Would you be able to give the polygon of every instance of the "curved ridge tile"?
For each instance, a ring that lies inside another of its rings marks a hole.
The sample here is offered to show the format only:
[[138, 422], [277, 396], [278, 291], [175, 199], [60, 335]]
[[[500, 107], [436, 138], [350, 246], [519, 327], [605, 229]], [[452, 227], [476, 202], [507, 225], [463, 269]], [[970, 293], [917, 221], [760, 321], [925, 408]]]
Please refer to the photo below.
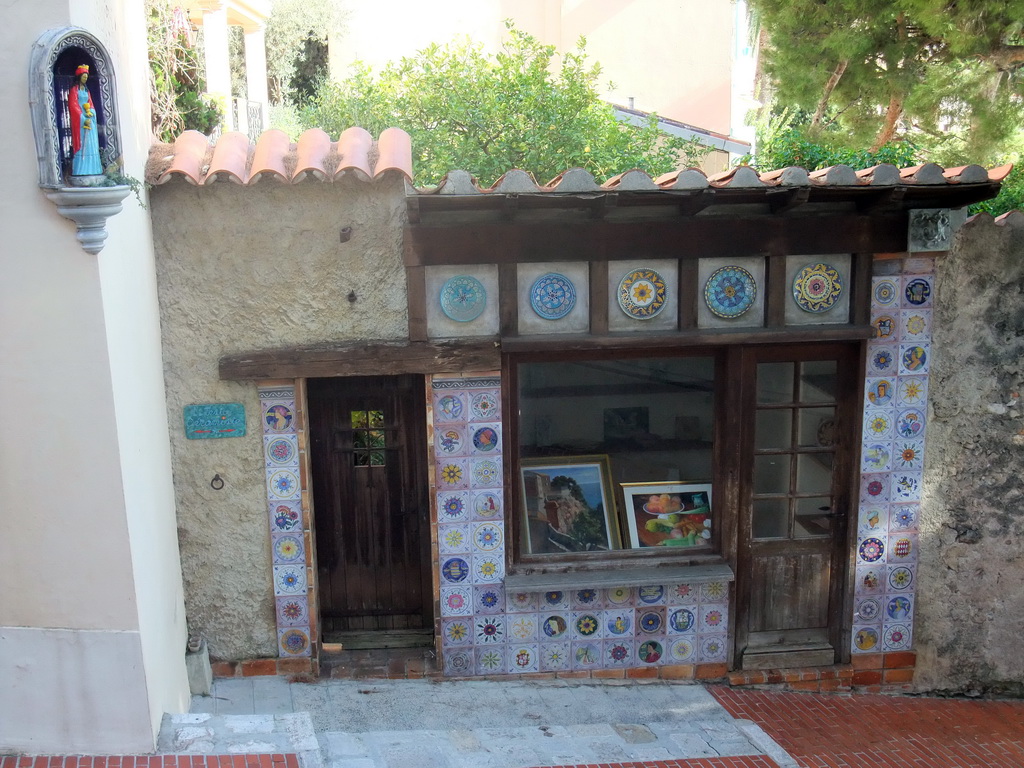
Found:
[[989, 181], [1000, 182], [1013, 171], [1014, 166], [1012, 163], [1003, 165], [988, 171], [988, 177]]
[[476, 195], [482, 193], [475, 178], [468, 172], [463, 170], [454, 170], [447, 173], [436, 189], [437, 194], [450, 195]]
[[209, 169], [202, 184], [208, 185], [216, 181], [220, 174], [224, 174], [230, 180], [236, 183], [245, 185], [247, 179], [246, 172], [249, 156], [250, 144], [248, 136], [239, 132], [228, 132], [221, 135], [215, 147]]
[[372, 136], [364, 129], [360, 127], [350, 127], [343, 132], [339, 138], [336, 147], [339, 158], [338, 164], [331, 175], [331, 179], [336, 179], [346, 171], [356, 171], [363, 180], [370, 180], [373, 176], [369, 160], [369, 156], [373, 143]]
[[184, 132], [173, 142], [173, 159], [167, 170], [158, 177], [156, 184], [162, 184], [170, 180], [173, 174], [178, 174], [191, 184], [199, 185], [202, 174], [202, 164], [210, 145], [208, 137], [197, 131], [189, 130]]
[[307, 129], [300, 135], [297, 144], [296, 168], [291, 179], [292, 183], [298, 183], [310, 175], [318, 180], [322, 181], [328, 178], [325, 160], [331, 149], [331, 143], [330, 138], [326, 132], [319, 128]]
[[856, 172], [848, 165], [839, 164], [808, 173], [811, 182], [819, 185], [830, 186], [857, 186], [861, 183], [857, 176]]
[[902, 179], [909, 183], [924, 185], [933, 185], [946, 184], [946, 178], [944, 177], [942, 167], [934, 163], [927, 163], [920, 165], [901, 169], [900, 174]]
[[810, 186], [809, 174], [807, 170], [798, 166], [789, 166], [781, 170], [779, 177], [779, 182], [781, 186]]
[[752, 167], [747, 165], [741, 165], [732, 169], [711, 176], [708, 180], [711, 185], [720, 188], [759, 188], [767, 186]]
[[374, 178], [380, 177], [384, 173], [390, 170], [396, 170], [403, 174], [410, 184], [413, 176], [412, 161], [411, 138], [407, 132], [398, 128], [391, 127], [384, 130], [378, 138], [378, 157], [374, 171]]
[[892, 186], [897, 184], [901, 181], [900, 171], [897, 167], [891, 164], [879, 164], [868, 168], [856, 171], [856, 175], [861, 182], [874, 186]]
[[593, 192], [600, 191], [600, 187], [591, 173], [583, 168], [577, 167], [565, 171], [554, 178], [543, 188], [547, 191], [563, 193]]
[[284, 159], [292, 147], [289, 136], [281, 130], [271, 129], [263, 133], [257, 142], [255, 149], [247, 183], [251, 184], [256, 182], [264, 176], [276, 177], [281, 181], [289, 181]]
[[989, 181], [989, 174], [980, 166], [973, 164], [969, 165], [950, 168], [946, 168], [943, 173], [944, 178], [951, 183], [971, 184], [974, 183], [985, 183]]
[[1018, 210], [1012, 210], [995, 218], [996, 225], [1003, 226], [1010, 226], [1014, 228], [1024, 227], [1024, 211]]
[[614, 176], [601, 185], [603, 189], [614, 189], [618, 191], [642, 191], [657, 190], [659, 188], [652, 178], [644, 171], [637, 169], [633, 169], [624, 173]]
[[708, 179], [704, 172], [696, 168], [688, 168], [661, 175], [654, 180], [656, 185], [663, 189], [685, 190], [700, 189], [706, 189], [709, 185]]
[[503, 174], [491, 188], [487, 192], [503, 194], [532, 194], [541, 191], [530, 173], [520, 169], [514, 169]]

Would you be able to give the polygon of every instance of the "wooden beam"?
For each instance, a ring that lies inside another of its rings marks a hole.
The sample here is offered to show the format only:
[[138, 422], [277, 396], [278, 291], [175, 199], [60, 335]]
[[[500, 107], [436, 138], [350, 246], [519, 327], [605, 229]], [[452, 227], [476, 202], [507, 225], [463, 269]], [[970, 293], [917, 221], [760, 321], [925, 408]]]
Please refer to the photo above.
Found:
[[778, 190], [769, 191], [768, 196], [769, 207], [774, 214], [784, 213], [808, 202], [810, 195], [810, 187], [799, 187], [790, 189]]
[[460, 343], [388, 341], [349, 342], [338, 344], [296, 346], [223, 356], [219, 362], [219, 375], [222, 380], [249, 380], [256, 379], [380, 375], [383, 371], [390, 375], [492, 371], [500, 368], [500, 350], [497, 341], [486, 340], [472, 343]]
[[406, 267], [407, 294], [408, 330], [410, 341], [425, 341], [427, 337], [427, 322], [425, 269], [421, 267]]
[[629, 259], [641, 252], [648, 258], [696, 258], [709, 256], [739, 257], [757, 253], [818, 254], [895, 251], [905, 249], [907, 214], [903, 212], [873, 216], [850, 214], [793, 217], [752, 216], [741, 218], [710, 216], [645, 221], [613, 222], [606, 220], [492, 222], [454, 225], [406, 226], [404, 257], [407, 266], [466, 265], [479, 263], [481, 253], [486, 253], [491, 263], [562, 261], [594, 261], [597, 253], [607, 260]]
[[518, 336], [518, 299], [517, 264], [504, 263], [499, 265], [499, 325], [501, 336]]

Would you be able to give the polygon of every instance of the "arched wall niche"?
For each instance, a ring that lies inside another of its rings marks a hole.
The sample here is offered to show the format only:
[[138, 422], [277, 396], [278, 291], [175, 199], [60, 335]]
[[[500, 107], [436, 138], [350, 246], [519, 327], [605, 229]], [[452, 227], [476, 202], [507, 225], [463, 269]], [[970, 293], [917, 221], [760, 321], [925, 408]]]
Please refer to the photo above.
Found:
[[71, 135], [67, 96], [74, 79], [75, 70], [81, 63], [90, 65], [89, 89], [98, 115], [100, 153], [105, 170], [112, 165], [120, 171], [122, 151], [116, 97], [116, 82], [112, 62], [107, 50], [97, 38], [82, 28], [68, 26], [50, 30], [38, 38], [32, 49], [29, 77], [30, 104], [39, 170], [39, 186], [45, 189], [61, 189], [69, 186], [68, 179], [71, 160]]

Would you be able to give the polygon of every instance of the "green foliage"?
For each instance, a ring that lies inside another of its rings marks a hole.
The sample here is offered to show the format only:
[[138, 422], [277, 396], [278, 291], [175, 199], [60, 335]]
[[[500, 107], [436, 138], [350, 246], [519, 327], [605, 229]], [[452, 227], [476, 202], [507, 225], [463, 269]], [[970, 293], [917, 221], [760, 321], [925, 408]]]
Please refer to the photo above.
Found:
[[205, 86], [197, 53], [189, 40], [188, 29], [182, 23], [182, 18], [177, 16], [169, 0], [146, 0], [153, 132], [161, 141], [170, 142], [185, 130], [195, 130], [208, 134], [221, 122], [221, 113], [216, 104], [204, 96]]
[[344, 15], [334, 0], [274, 0], [271, 14], [267, 22], [265, 33], [269, 93], [271, 104], [279, 104], [291, 99], [289, 88], [297, 72], [297, 65], [302, 65], [305, 41], [311, 39], [325, 46], [329, 36], [338, 31], [344, 19]]
[[999, 195], [993, 199], [970, 206], [969, 211], [972, 214], [980, 212], [987, 212], [994, 216], [998, 216], [1013, 210], [1024, 210], [1024, 167], [1019, 162], [1002, 183]]
[[294, 60], [294, 73], [289, 82], [289, 101], [299, 106], [304, 106], [311, 101], [320, 83], [328, 77], [329, 70], [328, 49], [326, 41], [310, 35], [303, 41], [301, 50]]
[[468, 41], [429, 46], [414, 57], [391, 63], [378, 75], [358, 64], [349, 78], [339, 83], [324, 82], [301, 114], [306, 127], [320, 127], [335, 136], [352, 125], [362, 126], [375, 136], [390, 125], [402, 128], [411, 135], [418, 184], [436, 184], [452, 169], [468, 170], [488, 185], [514, 167], [531, 172], [542, 184], [571, 167], [584, 167], [600, 180], [636, 167], [655, 175], [698, 162], [708, 152], [695, 141], [685, 141], [660, 131], [655, 116], [643, 127], [630, 127], [616, 119], [612, 107], [601, 99], [597, 87], [601, 67], [588, 62], [582, 37], [574, 51], [562, 55], [556, 68], [556, 50], [508, 24], [509, 38], [502, 52], [492, 56]]

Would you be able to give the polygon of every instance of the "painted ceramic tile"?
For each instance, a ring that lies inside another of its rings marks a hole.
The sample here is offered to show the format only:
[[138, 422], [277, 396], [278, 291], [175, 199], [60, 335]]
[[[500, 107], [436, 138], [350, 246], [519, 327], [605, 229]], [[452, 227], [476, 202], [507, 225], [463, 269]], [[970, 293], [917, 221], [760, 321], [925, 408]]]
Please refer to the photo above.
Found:
[[291, 596], [275, 597], [277, 623], [278, 627], [309, 626], [308, 600], [304, 594], [299, 596]]
[[507, 634], [506, 625], [506, 620], [504, 616], [497, 615], [495, 616], [480, 616], [475, 618], [475, 643], [479, 646], [493, 646], [505, 643]]
[[540, 657], [541, 670], [546, 671], [562, 671], [571, 668], [571, 651], [569, 642], [541, 644]]
[[914, 589], [916, 578], [916, 565], [912, 564], [897, 564], [888, 566], [886, 588], [889, 592], [906, 592]]
[[902, 342], [926, 342], [931, 340], [932, 311], [927, 309], [906, 309], [901, 311], [900, 331]]
[[882, 614], [882, 603], [884, 598], [877, 596], [870, 596], [857, 599], [855, 606], [854, 618], [855, 622], [873, 622], [881, 620]]
[[459, 392], [443, 391], [434, 393], [433, 404], [433, 420], [435, 424], [441, 424], [465, 422], [468, 420], [468, 408], [466, 402], [466, 395]]
[[903, 266], [902, 271], [905, 275], [916, 274], [933, 274], [935, 265], [935, 255], [924, 254], [909, 256], [903, 260]]
[[892, 448], [889, 442], [882, 443], [871, 441], [863, 444], [862, 449], [862, 455], [861, 468], [862, 472], [875, 473], [885, 472], [891, 468], [891, 458]]
[[546, 611], [539, 614], [539, 632], [538, 636], [542, 642], [566, 642], [572, 637], [571, 622], [571, 615], [565, 612], [550, 612]]
[[474, 493], [472, 499], [472, 512], [474, 519], [483, 520], [499, 520], [503, 518], [501, 492], [492, 490]]
[[887, 376], [896, 375], [898, 368], [897, 360], [900, 348], [895, 344], [878, 344], [872, 343], [868, 345], [867, 358], [867, 371], [869, 376]]
[[638, 666], [649, 666], [666, 664], [665, 655], [666, 638], [663, 636], [641, 636], [636, 639], [636, 652], [635, 659]]
[[467, 554], [471, 551], [470, 525], [448, 524], [438, 524], [438, 546], [441, 554]]
[[883, 621], [889, 623], [900, 623], [911, 624], [913, 619], [914, 595], [907, 593], [887, 596], [885, 600], [884, 614]]
[[858, 563], [863, 564], [880, 564], [885, 563], [886, 543], [882, 538], [871, 536], [859, 540], [857, 549], [858, 557]]
[[[533, 612], [538, 610], [537, 594], [522, 592], [507, 592], [506, 597], [507, 609], [509, 613], [514, 613]], [[542, 606], [543, 609], [548, 606]]]
[[293, 596], [307, 593], [307, 589], [305, 565], [273, 565], [274, 583], [275, 596]]
[[899, 531], [901, 530], [910, 531], [917, 530], [918, 525], [919, 505], [915, 503], [908, 504], [891, 505], [890, 521], [890, 531]]
[[874, 312], [871, 319], [871, 323], [875, 330], [875, 336], [874, 340], [877, 342], [893, 342], [899, 340], [901, 328], [901, 323], [898, 313], [885, 311], [881, 311], [876, 314]]
[[302, 657], [311, 655], [311, 646], [308, 627], [290, 627], [278, 629], [278, 646], [282, 656]]
[[505, 573], [504, 557], [500, 551], [495, 553], [485, 554], [474, 553], [472, 556], [473, 582], [479, 584], [499, 583], [503, 580]]
[[440, 557], [441, 569], [442, 585], [457, 584], [468, 584], [471, 571], [469, 564], [466, 557], [458, 556]]
[[603, 648], [600, 640], [594, 641], [581, 641], [573, 641], [570, 646], [571, 650], [572, 669], [577, 670], [588, 670], [601, 667], [603, 663]]
[[602, 608], [604, 604], [603, 596], [600, 590], [590, 588], [574, 589], [570, 593], [571, 604], [574, 609], [583, 610], [592, 610]]
[[634, 602], [634, 590], [630, 587], [615, 587], [604, 590], [606, 604], [610, 607], [617, 606], [631, 606]]
[[298, 500], [301, 496], [301, 490], [297, 470], [268, 468], [266, 472], [267, 476], [267, 486], [269, 498], [273, 500]]
[[921, 308], [927, 308], [932, 306], [933, 276], [929, 275], [913, 275], [903, 277], [902, 307], [906, 309]]
[[896, 394], [897, 392], [896, 402], [898, 406], [913, 406], [923, 408], [927, 400], [928, 380], [927, 376], [899, 376], [897, 383]]
[[441, 628], [442, 643], [445, 645], [470, 645], [472, 636], [471, 632], [472, 620], [467, 618], [453, 618], [451, 619], [442, 619]]
[[931, 347], [930, 343], [924, 342], [918, 344], [912, 343], [899, 344], [899, 365], [898, 372], [900, 376], [929, 373], [930, 363]]
[[699, 661], [703, 663], [723, 662], [727, 659], [728, 647], [727, 636], [723, 635], [713, 635], [700, 638], [700, 654]]
[[500, 457], [496, 457], [483, 459], [474, 459], [470, 461], [471, 471], [471, 486], [474, 488], [495, 488], [500, 486], [502, 481], [502, 466]]
[[860, 508], [858, 516], [858, 535], [864, 537], [886, 535], [888, 528], [888, 511], [885, 505], [869, 504]]
[[856, 569], [855, 594], [859, 596], [874, 594], [881, 594], [886, 590], [888, 572], [885, 565], [865, 565], [857, 564]]
[[486, 455], [493, 456], [501, 453], [501, 425], [496, 423], [488, 424], [472, 424], [467, 431], [470, 436], [470, 452], [474, 455]]
[[878, 277], [872, 279], [872, 286], [871, 303], [873, 307], [887, 308], [898, 307], [900, 303], [901, 293], [901, 284], [899, 278], [889, 277]]
[[509, 636], [509, 642], [517, 642], [536, 641], [538, 638], [538, 614], [518, 614], [507, 619], [507, 625]]
[[473, 608], [474, 612], [484, 614], [501, 614], [505, 612], [505, 606], [504, 587], [499, 584], [474, 585], [474, 597]]
[[504, 539], [504, 522], [484, 522], [473, 525], [472, 530], [472, 544], [474, 553], [479, 552], [491, 553], [503, 551]]
[[618, 609], [610, 609], [603, 611], [601, 618], [604, 629], [604, 636], [608, 638], [625, 637], [632, 637], [634, 633], [634, 609], [630, 606], [624, 606]]
[[870, 409], [886, 408], [892, 404], [897, 389], [895, 377], [887, 378], [869, 378], [866, 380], [865, 395], [865, 406]]
[[461, 425], [450, 424], [434, 428], [434, 442], [436, 462], [441, 463], [448, 457], [454, 457], [466, 455], [469, 451], [466, 435], [467, 428]]
[[885, 502], [889, 500], [890, 481], [888, 474], [864, 474], [861, 479], [860, 498], [862, 502], [877, 503]]
[[604, 666], [611, 668], [629, 666], [635, 654], [635, 649], [633, 637], [617, 637], [603, 641]]
[[300, 564], [305, 565], [305, 548], [303, 538], [301, 533], [271, 533], [271, 544], [272, 560], [274, 564]]
[[896, 440], [893, 445], [893, 459], [892, 463], [895, 470], [919, 470], [923, 469], [924, 440]]
[[880, 651], [881, 631], [880, 625], [855, 625], [853, 628], [853, 634], [851, 642], [851, 652], [856, 653], [875, 653]]
[[261, 402], [294, 401], [295, 395], [295, 391], [293, 386], [280, 386], [278, 387], [266, 387], [258, 388], [258, 396]]
[[635, 615], [638, 634], [652, 635], [659, 634], [664, 634], [666, 630], [666, 607], [637, 607]]
[[438, 522], [460, 522], [470, 519], [470, 494], [463, 492], [451, 491], [437, 494]]
[[701, 593], [700, 597], [701, 603], [708, 602], [724, 602], [728, 596], [728, 582], [708, 582], [701, 585]]
[[496, 645], [494, 646], [477, 646], [475, 649], [475, 670], [477, 674], [487, 675], [490, 674], [502, 674], [505, 670], [505, 645]]
[[673, 605], [682, 604], [694, 604], [698, 602], [700, 592], [699, 585], [683, 584], [679, 584], [668, 587], [668, 602]]
[[661, 605], [665, 604], [666, 596], [664, 587], [659, 585], [652, 585], [648, 586], [641, 586], [637, 588], [637, 606], [656, 605]]
[[440, 611], [442, 617], [470, 616], [473, 612], [473, 604], [470, 590], [466, 587], [441, 587], [440, 592]]
[[701, 606], [699, 632], [723, 632], [727, 630], [728, 624], [728, 606], [725, 604], [710, 604]]
[[511, 674], [537, 672], [539, 669], [539, 646], [536, 644], [511, 644], [508, 648], [508, 672]]
[[704, 612], [698, 610], [696, 605], [668, 608], [667, 619], [667, 631], [670, 635], [696, 632], [698, 627], [698, 617]]
[[302, 521], [301, 503], [297, 500], [289, 501], [272, 501], [269, 505], [271, 531], [299, 531], [303, 530]]
[[900, 410], [897, 414], [895, 423], [896, 437], [906, 439], [922, 439], [924, 435], [926, 420], [925, 414], [923, 408], [912, 407]]
[[285, 401], [283, 402], [263, 403], [263, 415], [264, 433], [269, 434], [275, 434], [294, 433], [296, 428], [295, 421], [295, 408], [294, 401]]
[[573, 611], [570, 615], [570, 620], [571, 634], [573, 641], [586, 640], [594, 640], [604, 637], [600, 611]]
[[890, 487], [890, 500], [894, 503], [913, 502], [920, 501], [922, 472], [910, 471], [893, 472]]
[[474, 674], [473, 652], [472, 649], [457, 649], [452, 648], [445, 650], [443, 655], [444, 663], [444, 672], [446, 676], [460, 677]]
[[936, 251], [948, 250], [952, 241], [953, 229], [949, 209], [916, 209], [909, 211], [908, 238], [907, 252]]
[[298, 467], [298, 452], [297, 435], [291, 434], [283, 434], [281, 435], [268, 435], [264, 437], [264, 454], [267, 467]]
[[865, 442], [869, 442], [883, 440], [892, 436], [893, 428], [893, 421], [890, 409], [878, 409], [869, 411], [868, 416], [864, 419], [863, 434]]
[[470, 483], [469, 472], [469, 462], [465, 459], [445, 459], [437, 462], [436, 466], [437, 472], [437, 488], [442, 491], [467, 489]]
[[898, 532], [890, 534], [888, 542], [888, 561], [890, 564], [895, 563], [909, 563], [917, 561], [918, 537], [917, 533]]
[[479, 422], [493, 421], [500, 418], [500, 401], [498, 391], [477, 391], [469, 393], [470, 406], [471, 412], [471, 420]]
[[567, 610], [570, 606], [569, 592], [553, 590], [545, 592], [540, 595], [540, 604], [542, 609], [547, 610]]
[[695, 660], [696, 650], [695, 645], [696, 639], [693, 635], [688, 637], [669, 637], [666, 641], [668, 649], [667, 654], [668, 663], [687, 663]]
[[899, 623], [884, 623], [882, 630], [882, 650], [887, 651], [905, 651], [910, 649], [912, 644], [912, 631], [909, 624]]

